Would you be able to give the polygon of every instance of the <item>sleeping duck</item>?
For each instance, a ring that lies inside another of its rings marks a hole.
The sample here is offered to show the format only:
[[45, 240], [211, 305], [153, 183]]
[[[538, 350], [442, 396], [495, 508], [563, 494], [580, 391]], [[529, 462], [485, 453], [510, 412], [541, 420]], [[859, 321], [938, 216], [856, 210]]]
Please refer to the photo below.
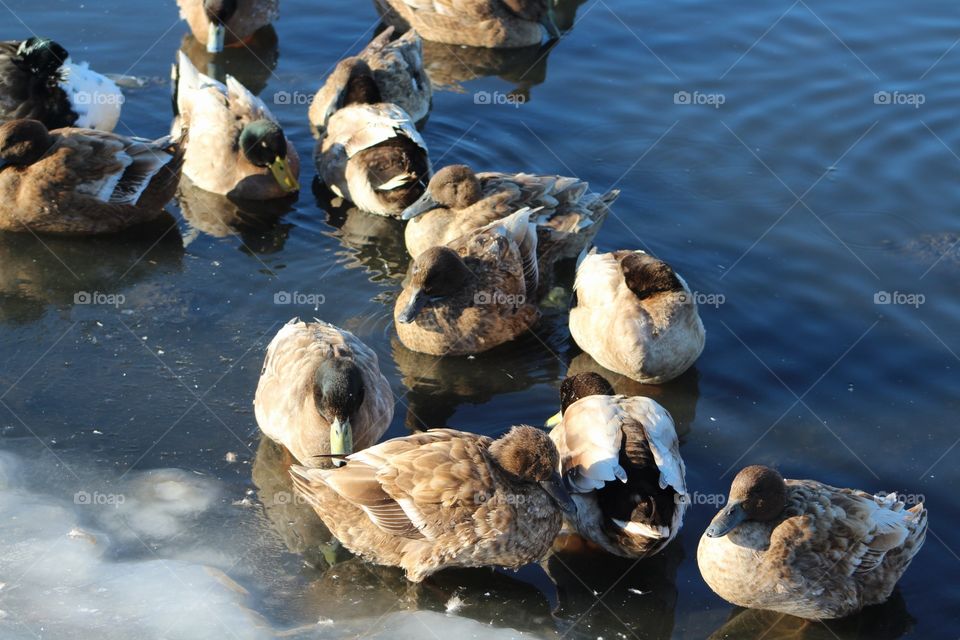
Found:
[[532, 302], [538, 283], [535, 227], [530, 221], [531, 210], [523, 209], [446, 245], [430, 248], [412, 263], [408, 282], [398, 297], [394, 312], [398, 337], [409, 350], [435, 355], [467, 355], [483, 352], [513, 339], [527, 331], [539, 318], [539, 309]]
[[86, 63], [73, 63], [66, 49], [54, 41], [44, 38], [33, 37], [27, 40], [0, 42], [0, 120], [25, 119], [38, 120], [50, 129], [73, 127], [112, 131], [118, 123], [124, 98], [118, 86], [111, 80], [91, 70]]
[[558, 454], [546, 433], [531, 426], [517, 426], [498, 439], [449, 429], [438, 429], [393, 439], [346, 457], [346, 466], [331, 470], [309, 469], [294, 465], [290, 470], [297, 492], [304, 496], [334, 535], [350, 550], [371, 562], [403, 568], [409, 581], [417, 582], [446, 567], [477, 567], [490, 565], [517, 568], [545, 556], [562, 524], [561, 510], [573, 507], [557, 472]]
[[309, 118], [313, 129], [318, 135], [322, 134], [331, 115], [346, 104], [353, 103], [362, 91], [367, 76], [371, 77], [380, 94], [379, 101], [398, 105], [417, 124], [428, 116], [432, 97], [432, 86], [423, 66], [422, 42], [416, 32], [409, 31], [395, 40], [391, 41], [394, 31], [393, 27], [389, 27], [368, 44], [359, 54], [341, 61], [315, 95], [309, 110]]
[[380, 371], [376, 354], [353, 334], [321, 321], [306, 323], [295, 318], [282, 327], [268, 347], [254, 401], [255, 415], [261, 431], [270, 438], [286, 447], [303, 466], [320, 466], [332, 455], [345, 455], [374, 445], [388, 428], [393, 416], [394, 400], [390, 385]]
[[205, 45], [209, 53], [219, 53], [227, 46], [240, 46], [254, 35], [256, 31], [276, 21], [279, 17], [279, 0], [177, 0], [181, 16], [188, 24], [196, 39]]
[[294, 147], [286, 138], [276, 119], [263, 102], [228, 74], [225, 85], [199, 72], [182, 52], [178, 52], [178, 63], [174, 69], [176, 117], [173, 126], [175, 136], [186, 126], [190, 131], [185, 153], [184, 174], [199, 188], [219, 195], [250, 200], [268, 200], [286, 197], [298, 191], [299, 158]]
[[701, 539], [697, 556], [701, 574], [714, 593], [737, 606], [770, 610], [807, 619], [832, 619], [852, 614], [867, 606], [885, 602], [923, 544], [927, 530], [927, 511], [921, 503], [909, 509], [893, 494], [876, 496], [857, 490], [836, 488], [810, 480], [786, 480], [774, 469], [758, 465], [745, 468], [734, 478], [726, 506], [717, 514]]
[[539, 44], [543, 39], [543, 27], [550, 38], [559, 38], [561, 34], [555, 22], [555, 0], [434, 0], [428, 3], [421, 0], [375, 0], [386, 22], [414, 29], [425, 39], [448, 44], [490, 48], [513, 48]]
[[176, 193], [183, 156], [180, 147], [167, 138], [151, 142], [101, 131], [67, 128], [50, 131], [38, 120], [20, 119], [0, 125], [0, 230], [71, 235], [88, 235], [116, 232], [156, 218]]
[[426, 145], [409, 114], [397, 105], [384, 102], [372, 71], [366, 62], [356, 58], [346, 63], [349, 68], [346, 94], [341, 101], [343, 105], [329, 116], [317, 146], [315, 159], [320, 177], [334, 194], [351, 202], [362, 210], [379, 215], [397, 217], [422, 194], [430, 174], [430, 164]]
[[579, 346], [605, 368], [643, 383], [658, 384], [678, 377], [694, 363], [704, 348], [705, 332], [694, 298], [685, 281], [666, 263], [642, 251], [617, 251], [610, 253], [597, 253], [595, 249], [586, 255], [577, 269], [574, 299], [569, 321], [571, 335]]
[[685, 481], [685, 469], [673, 420], [664, 408], [650, 398], [616, 395], [607, 380], [595, 373], [585, 373], [565, 378], [560, 387], [561, 412], [547, 423], [552, 427], [550, 435], [560, 454], [560, 472], [577, 507], [576, 514], [571, 520], [577, 533], [611, 553], [625, 557], [644, 558], [660, 552], [679, 532], [688, 503]]
[[575, 178], [492, 172], [476, 173], [467, 165], [450, 165], [436, 172], [422, 197], [403, 212], [402, 218], [410, 221], [406, 228], [405, 237], [407, 249], [414, 258], [433, 246], [445, 244], [525, 206], [538, 207], [536, 218], [541, 273], [555, 260], [575, 258], [588, 247], [599, 230], [619, 192], [615, 189], [602, 195], [587, 193], [588, 183]]

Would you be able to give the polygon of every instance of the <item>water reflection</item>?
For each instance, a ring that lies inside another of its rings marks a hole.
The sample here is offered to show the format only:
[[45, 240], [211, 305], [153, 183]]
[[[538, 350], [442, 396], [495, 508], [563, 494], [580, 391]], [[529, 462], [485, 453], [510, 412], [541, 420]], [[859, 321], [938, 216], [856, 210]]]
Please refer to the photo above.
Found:
[[821, 622], [807, 620], [770, 611], [736, 608], [726, 623], [708, 638], [712, 640], [753, 640], [761, 637], [767, 640], [866, 640], [894, 640], [903, 636], [912, 629], [916, 621], [912, 618], [907, 610], [905, 601], [897, 590], [886, 603], [866, 608], [860, 614], [837, 620]]
[[267, 26], [255, 33], [250, 40], [243, 45], [225, 48], [222, 53], [215, 54], [207, 52], [205, 46], [196, 40], [192, 34], [185, 35], [180, 48], [199, 71], [223, 83], [227, 74], [231, 75], [257, 96], [266, 86], [273, 75], [279, 58], [279, 42], [277, 34], [272, 26]]
[[28, 234], [0, 233], [0, 323], [27, 324], [42, 317], [48, 307], [68, 308], [76, 304], [89, 304], [94, 301], [83, 298], [85, 293], [111, 295], [128, 293], [135, 284], [158, 274], [180, 271], [183, 247], [175, 220], [167, 213], [153, 221], [114, 235], [86, 238], [71, 238], [48, 236], [41, 238]]
[[256, 254], [268, 254], [281, 251], [293, 225], [280, 223], [280, 218], [291, 209], [295, 198], [289, 198], [280, 200], [256, 201], [233, 199], [201, 189], [185, 176], [181, 180], [177, 196], [181, 211], [190, 227], [184, 239], [184, 245], [189, 245], [202, 232], [217, 238], [239, 236], [245, 247]]
[[[563, 630], [571, 637], [596, 638], [599, 630], [606, 630], [616, 637], [634, 637], [646, 640], [671, 638], [678, 595], [676, 583], [678, 569], [685, 556], [679, 540], [672, 543], [664, 552], [646, 560], [636, 561], [608, 554], [575, 535], [560, 535], [551, 553], [542, 564], [557, 587], [558, 603], [555, 613]], [[602, 603], [598, 603], [598, 596], [602, 596]]]
[[630, 396], [644, 396], [653, 399], [666, 408], [673, 418], [679, 435], [682, 439], [688, 435], [692, 424], [696, 418], [696, 409], [700, 394], [699, 387], [700, 376], [695, 366], [676, 379], [666, 384], [656, 385], [643, 384], [617, 373], [608, 370], [600, 365], [587, 353], [580, 353], [570, 363], [566, 376], [575, 375], [579, 373], [592, 372], [599, 374], [608, 380], [618, 394]]

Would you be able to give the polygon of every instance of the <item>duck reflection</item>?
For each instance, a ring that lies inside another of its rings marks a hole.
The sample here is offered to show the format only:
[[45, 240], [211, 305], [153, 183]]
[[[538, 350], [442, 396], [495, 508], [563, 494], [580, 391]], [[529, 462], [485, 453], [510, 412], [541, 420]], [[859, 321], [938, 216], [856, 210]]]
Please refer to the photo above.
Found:
[[279, 42], [277, 34], [272, 26], [267, 26], [256, 32], [249, 41], [240, 46], [228, 47], [221, 53], [210, 53], [206, 51], [206, 46], [198, 41], [192, 34], [185, 35], [180, 48], [199, 71], [221, 82], [225, 82], [227, 74], [233, 76], [255, 95], [259, 95], [267, 85], [274, 72], [279, 58]]
[[361, 266], [373, 275], [373, 282], [402, 279], [409, 265], [410, 257], [406, 250], [403, 233], [404, 224], [401, 220], [373, 214], [358, 209], [350, 203], [336, 196], [316, 177], [313, 183], [313, 190], [318, 206], [327, 212], [327, 223], [337, 230], [335, 235], [344, 247], [352, 252], [354, 259], [352, 266]]
[[617, 394], [648, 397], [658, 402], [669, 412], [674, 420], [678, 435], [683, 440], [689, 433], [696, 416], [696, 408], [699, 397], [699, 374], [694, 365], [682, 375], [666, 384], [656, 385], [643, 384], [620, 374], [610, 371], [599, 364], [587, 353], [581, 353], [571, 360], [566, 376], [571, 376], [579, 373], [592, 372], [603, 376], [613, 387]]
[[895, 591], [889, 600], [882, 604], [866, 608], [858, 614], [841, 619], [820, 622], [808, 620], [770, 611], [735, 608], [727, 622], [710, 636], [710, 640], [751, 640], [762, 637], [766, 640], [865, 640], [893, 640], [902, 637], [911, 630], [915, 622], [907, 610], [905, 601], [899, 591]]
[[[557, 587], [558, 604], [554, 613], [563, 629], [564, 635], [573, 638], [595, 638], [599, 635], [618, 637], [634, 637], [646, 640], [670, 638], [673, 631], [678, 592], [676, 584], [677, 571], [686, 554], [677, 540], [659, 554], [645, 560], [635, 561], [608, 554], [576, 535], [563, 533], [556, 540], [552, 551], [541, 564]], [[598, 604], [598, 596], [603, 600]]]
[[130, 291], [137, 283], [180, 271], [183, 246], [175, 219], [167, 213], [150, 222], [112, 235], [78, 238], [48, 236], [42, 239], [28, 234], [0, 233], [0, 322], [12, 324], [26, 324], [41, 318], [49, 307], [69, 308], [76, 304], [90, 304], [83, 294], [126, 294], [128, 309], [135, 301]]
[[293, 197], [281, 200], [256, 201], [233, 199], [201, 189], [183, 175], [177, 196], [183, 216], [190, 226], [183, 242], [188, 246], [202, 232], [216, 238], [238, 236], [246, 249], [258, 254], [268, 254], [281, 251], [293, 225], [280, 223], [280, 218], [292, 209]]

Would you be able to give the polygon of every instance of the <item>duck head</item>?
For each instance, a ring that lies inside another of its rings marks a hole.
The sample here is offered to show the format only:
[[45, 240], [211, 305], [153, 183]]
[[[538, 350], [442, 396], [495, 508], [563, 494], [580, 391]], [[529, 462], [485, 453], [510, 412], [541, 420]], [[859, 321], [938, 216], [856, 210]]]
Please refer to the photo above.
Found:
[[226, 33], [226, 24], [236, 13], [238, 6], [238, 0], [204, 0], [203, 4], [204, 12], [209, 22], [206, 50], [210, 53], [218, 53], [223, 52]]
[[397, 321], [405, 324], [413, 322], [427, 303], [458, 294], [475, 278], [473, 274], [456, 251], [445, 246], [438, 246], [429, 249], [416, 258], [411, 268], [410, 297], [406, 307], [397, 314]]
[[279, 125], [269, 120], [261, 119], [247, 124], [241, 132], [239, 143], [244, 157], [255, 166], [262, 168], [268, 168], [279, 186], [287, 193], [293, 193], [300, 190], [300, 186], [287, 160], [287, 142], [283, 132]]
[[478, 202], [482, 196], [481, 182], [471, 168], [465, 165], [450, 165], [438, 171], [431, 179], [423, 195], [416, 201], [404, 210], [401, 216], [403, 220], [408, 220], [439, 207], [455, 210], [464, 209]]
[[346, 456], [353, 453], [353, 442], [352, 419], [362, 406], [365, 395], [365, 388], [361, 371], [353, 360], [341, 358], [327, 359], [317, 368], [314, 378], [314, 399], [318, 412], [330, 425], [330, 454]]
[[787, 494], [786, 484], [780, 473], [773, 469], [762, 465], [752, 465], [741, 470], [733, 480], [727, 505], [717, 514], [706, 531], [707, 536], [713, 538], [723, 537], [747, 521], [768, 522], [776, 519], [786, 506]]
[[640, 300], [644, 300], [657, 294], [684, 290], [684, 286], [670, 265], [642, 251], [615, 252], [618, 257], [626, 285], [636, 296]]
[[53, 141], [46, 127], [41, 122], [34, 120], [23, 119], [11, 121], [0, 126], [0, 170], [7, 166], [29, 166], [41, 158], [51, 146]]
[[347, 83], [343, 92], [339, 108], [355, 104], [377, 104], [383, 101], [380, 90], [367, 63], [359, 58], [352, 58], [339, 63], [348, 69]]
[[557, 25], [555, 11], [558, 0], [503, 0], [504, 4], [516, 14], [525, 19], [538, 22], [545, 28], [550, 39], [557, 39], [562, 35]]
[[509, 432], [495, 441], [490, 446], [489, 451], [496, 465], [511, 476], [521, 481], [539, 484], [565, 513], [571, 514], [575, 512], [576, 508], [557, 471], [559, 464], [559, 454], [554, 444], [544, 431], [530, 426], [514, 426]]
[[30, 72], [40, 77], [52, 77], [56, 75], [61, 67], [68, 60], [69, 55], [66, 49], [56, 42], [45, 38], [33, 37], [21, 42], [18, 48], [17, 55]]
[[614, 389], [604, 377], [594, 372], [586, 372], [567, 377], [561, 382], [560, 391], [561, 410], [547, 421], [545, 426], [549, 428], [559, 424], [566, 409], [575, 402], [585, 397], [596, 395], [615, 395]]

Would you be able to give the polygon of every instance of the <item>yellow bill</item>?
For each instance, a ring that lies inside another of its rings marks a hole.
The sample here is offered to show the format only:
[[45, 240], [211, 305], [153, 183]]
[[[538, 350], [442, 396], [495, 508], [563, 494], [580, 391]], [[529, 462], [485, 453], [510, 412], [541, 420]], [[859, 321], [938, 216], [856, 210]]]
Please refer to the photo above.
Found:
[[296, 177], [293, 173], [287, 161], [283, 158], [277, 157], [269, 166], [271, 173], [278, 184], [286, 191], [290, 193], [295, 192], [300, 190], [300, 186]]

